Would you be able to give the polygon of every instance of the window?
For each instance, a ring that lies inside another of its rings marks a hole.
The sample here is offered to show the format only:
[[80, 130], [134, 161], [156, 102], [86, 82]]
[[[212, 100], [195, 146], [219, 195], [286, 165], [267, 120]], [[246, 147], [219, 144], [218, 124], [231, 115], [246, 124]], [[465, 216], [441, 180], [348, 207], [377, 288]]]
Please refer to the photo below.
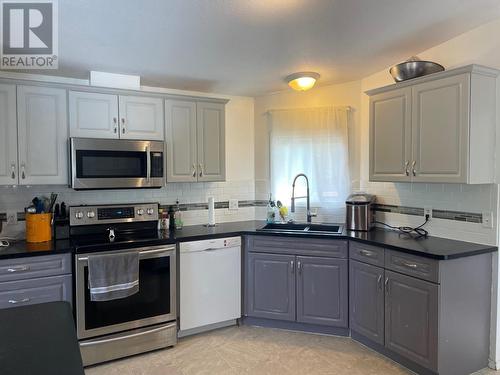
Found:
[[[269, 115], [270, 125], [270, 156], [271, 190], [274, 197], [289, 205], [292, 192], [292, 183], [295, 176], [299, 173], [304, 173], [309, 177], [311, 205], [327, 209], [344, 208], [345, 200], [350, 191], [350, 178], [348, 164], [348, 133], [349, 107], [328, 108], [320, 108], [281, 110], [270, 111]], [[301, 179], [296, 182], [295, 196], [306, 196], [306, 183]], [[297, 200], [297, 206], [304, 205], [306, 200]]]

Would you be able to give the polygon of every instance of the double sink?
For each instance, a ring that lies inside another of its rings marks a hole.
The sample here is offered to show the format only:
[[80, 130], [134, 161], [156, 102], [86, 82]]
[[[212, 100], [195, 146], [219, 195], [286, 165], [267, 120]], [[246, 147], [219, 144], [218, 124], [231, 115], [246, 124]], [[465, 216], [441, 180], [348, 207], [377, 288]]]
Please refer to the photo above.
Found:
[[261, 228], [256, 231], [270, 231], [275, 232], [311, 234], [340, 235], [343, 231], [343, 226], [339, 224], [322, 224], [300, 223], [270, 223]]

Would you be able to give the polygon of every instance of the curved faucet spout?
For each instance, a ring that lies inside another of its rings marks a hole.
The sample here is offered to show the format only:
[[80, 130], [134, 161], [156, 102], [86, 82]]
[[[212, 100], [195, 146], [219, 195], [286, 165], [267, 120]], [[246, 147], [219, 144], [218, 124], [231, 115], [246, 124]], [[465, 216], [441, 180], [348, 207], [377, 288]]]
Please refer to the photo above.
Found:
[[[316, 216], [311, 214], [310, 205], [310, 201], [309, 182], [308, 178], [304, 173], [300, 173], [295, 176], [292, 185], [291, 210], [292, 213], [296, 212], [295, 211], [295, 200], [297, 199], [306, 198], [307, 212], [307, 222], [311, 224], [312, 218], [312, 216]], [[295, 197], [295, 186], [296, 180], [300, 177], [304, 177], [306, 181], [306, 196], [304, 197]]]

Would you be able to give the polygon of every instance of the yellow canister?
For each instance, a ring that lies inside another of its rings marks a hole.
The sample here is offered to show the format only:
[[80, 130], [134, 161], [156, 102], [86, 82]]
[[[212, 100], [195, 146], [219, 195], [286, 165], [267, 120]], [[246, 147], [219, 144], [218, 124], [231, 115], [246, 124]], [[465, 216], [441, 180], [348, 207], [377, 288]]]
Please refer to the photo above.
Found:
[[26, 241], [29, 242], [36, 243], [50, 241], [52, 238], [52, 214], [50, 213], [36, 214], [26, 213]]

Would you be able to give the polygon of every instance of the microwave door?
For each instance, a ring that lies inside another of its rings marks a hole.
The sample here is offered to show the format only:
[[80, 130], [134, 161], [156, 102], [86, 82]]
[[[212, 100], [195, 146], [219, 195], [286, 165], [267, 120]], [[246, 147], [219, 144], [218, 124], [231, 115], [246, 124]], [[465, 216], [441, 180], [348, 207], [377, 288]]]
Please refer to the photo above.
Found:
[[163, 187], [163, 142], [144, 141], [84, 139], [71, 138], [71, 149], [72, 187], [77, 190], [90, 189], [109, 189]]

